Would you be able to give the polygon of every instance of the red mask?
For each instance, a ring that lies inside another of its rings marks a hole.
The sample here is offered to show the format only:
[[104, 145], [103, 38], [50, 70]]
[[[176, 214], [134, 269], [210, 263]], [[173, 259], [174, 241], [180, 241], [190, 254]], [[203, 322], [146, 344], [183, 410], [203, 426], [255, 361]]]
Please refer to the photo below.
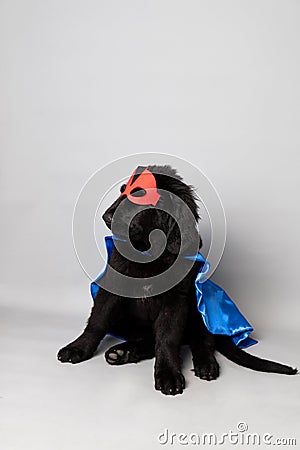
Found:
[[[122, 192], [120, 196], [127, 196], [128, 200], [136, 204], [143, 205], [151, 205], [155, 206], [160, 198], [160, 195], [157, 190], [156, 180], [153, 174], [146, 168], [136, 179], [133, 183], [133, 179], [135, 175], [137, 169], [134, 171], [129, 180], [124, 191]], [[143, 190], [144, 192], [142, 195], [136, 196], [133, 194], [133, 190], [138, 188]]]

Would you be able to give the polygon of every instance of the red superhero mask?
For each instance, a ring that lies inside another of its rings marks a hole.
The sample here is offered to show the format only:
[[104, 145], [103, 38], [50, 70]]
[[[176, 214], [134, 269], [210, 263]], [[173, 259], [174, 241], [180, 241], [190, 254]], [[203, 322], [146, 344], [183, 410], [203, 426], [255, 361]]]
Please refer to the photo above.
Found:
[[129, 180], [124, 191], [122, 192], [120, 196], [127, 196], [128, 200], [136, 204], [143, 205], [151, 205], [155, 206], [160, 198], [160, 195], [157, 190], [156, 180], [153, 174], [146, 168], [141, 174], [136, 177], [135, 182], [133, 180], [137, 171], [137, 169], [134, 171]]

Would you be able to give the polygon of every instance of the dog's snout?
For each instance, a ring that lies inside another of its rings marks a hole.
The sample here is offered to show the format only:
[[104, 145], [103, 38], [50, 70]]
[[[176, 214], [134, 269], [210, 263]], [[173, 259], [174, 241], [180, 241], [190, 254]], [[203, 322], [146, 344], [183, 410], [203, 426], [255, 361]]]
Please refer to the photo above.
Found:
[[102, 217], [102, 218], [107, 226], [111, 226], [112, 222], [113, 214], [112, 212], [105, 212]]
[[138, 235], [142, 233], [143, 229], [143, 227], [137, 223], [136, 222], [132, 222], [130, 226], [130, 231], [132, 235]]

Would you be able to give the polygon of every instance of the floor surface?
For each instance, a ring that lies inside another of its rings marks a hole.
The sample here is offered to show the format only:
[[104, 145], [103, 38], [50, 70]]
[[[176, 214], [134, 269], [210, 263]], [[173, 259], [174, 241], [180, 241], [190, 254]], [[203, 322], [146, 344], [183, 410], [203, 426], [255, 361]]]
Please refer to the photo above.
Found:
[[[154, 449], [164, 447], [180, 448], [192, 446], [196, 437], [192, 434], [215, 433], [218, 443], [222, 441], [222, 433], [237, 432], [237, 427], [248, 427], [247, 432], [240, 431], [233, 441], [248, 433], [259, 433], [261, 440], [260, 448], [270, 448], [262, 442], [265, 432], [274, 436], [268, 440], [274, 445], [275, 438], [295, 438], [300, 444], [299, 419], [300, 376], [293, 377], [258, 373], [236, 366], [219, 355], [218, 359], [221, 365], [221, 377], [216, 381], [208, 382], [197, 379], [191, 370], [191, 357], [187, 350], [183, 348], [184, 374], [188, 385], [183, 395], [168, 398], [153, 389], [153, 361], [147, 361], [134, 365], [111, 367], [104, 361], [103, 351], [116, 340], [110, 336], [105, 339], [94, 358], [78, 365], [61, 364], [56, 359], [57, 350], [79, 334], [84, 324], [85, 318], [82, 310], [57, 312], [51, 304], [51, 298], [59, 296], [59, 292], [43, 292], [37, 289], [23, 294], [24, 307], [17, 306], [20, 292], [10, 292], [10, 304], [6, 301], [1, 316], [1, 323], [4, 336], [1, 340], [1, 404], [2, 428], [0, 438], [0, 450], [71, 450], [126, 449]], [[295, 365], [299, 364], [298, 343], [299, 337], [286, 329], [265, 329], [259, 335], [260, 343], [250, 350], [255, 354]], [[232, 444], [226, 438], [224, 444], [216, 444], [222, 448], [242, 448], [241, 444]], [[74, 293], [70, 292], [64, 304], [70, 303]], [[293, 445], [285, 445], [284, 448], [298, 448]], [[179, 438], [191, 445], [181, 444]], [[34, 298], [37, 306], [32, 308]], [[177, 438], [180, 433], [188, 435]], [[170, 433], [177, 433], [171, 439]]]

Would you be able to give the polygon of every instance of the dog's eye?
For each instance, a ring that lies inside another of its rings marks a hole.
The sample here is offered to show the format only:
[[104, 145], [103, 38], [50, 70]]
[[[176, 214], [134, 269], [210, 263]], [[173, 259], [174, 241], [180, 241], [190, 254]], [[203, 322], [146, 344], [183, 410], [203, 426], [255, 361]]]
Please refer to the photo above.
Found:
[[138, 188], [133, 189], [130, 194], [134, 197], [141, 197], [145, 195], [146, 193], [146, 191], [144, 189], [140, 188], [136, 187]]
[[120, 188], [120, 192], [123, 193], [124, 192], [126, 188], [126, 184], [123, 184]]

